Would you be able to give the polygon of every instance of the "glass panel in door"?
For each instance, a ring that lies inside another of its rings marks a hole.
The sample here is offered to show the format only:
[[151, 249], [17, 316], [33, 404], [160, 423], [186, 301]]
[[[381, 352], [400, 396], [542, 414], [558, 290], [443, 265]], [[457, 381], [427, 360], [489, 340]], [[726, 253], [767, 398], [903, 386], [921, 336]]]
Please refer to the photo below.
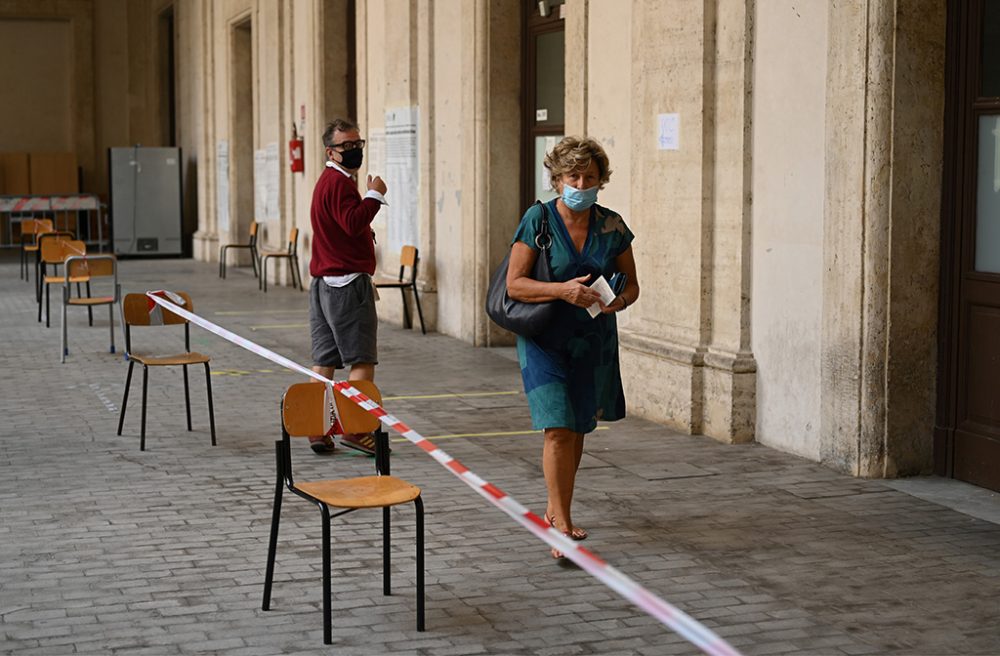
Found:
[[996, 115], [980, 115], [978, 122], [978, 157], [977, 168], [975, 269], [981, 272], [1000, 273], [1000, 114]]

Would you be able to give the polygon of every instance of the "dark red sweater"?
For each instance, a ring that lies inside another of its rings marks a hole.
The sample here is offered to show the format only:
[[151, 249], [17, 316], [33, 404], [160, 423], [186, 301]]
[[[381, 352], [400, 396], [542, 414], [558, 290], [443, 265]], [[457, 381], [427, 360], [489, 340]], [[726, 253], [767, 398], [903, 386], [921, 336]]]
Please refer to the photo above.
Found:
[[311, 208], [311, 220], [313, 235], [310, 272], [313, 277], [332, 276], [360, 273], [374, 274], [376, 266], [374, 246], [370, 225], [381, 206], [377, 199], [360, 197], [356, 183], [335, 168], [325, 167], [315, 187]]

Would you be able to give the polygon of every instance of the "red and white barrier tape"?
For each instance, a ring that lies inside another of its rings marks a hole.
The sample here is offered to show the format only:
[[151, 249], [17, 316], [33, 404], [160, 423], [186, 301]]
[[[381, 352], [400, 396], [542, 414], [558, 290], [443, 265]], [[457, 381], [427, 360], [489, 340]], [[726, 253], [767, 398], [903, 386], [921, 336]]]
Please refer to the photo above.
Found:
[[414, 430], [396, 418], [347, 382], [334, 382], [283, 356], [258, 345], [158, 296], [148, 293], [148, 297], [171, 312], [251, 352], [282, 366], [325, 383], [340, 392], [428, 454], [470, 487], [540, 539], [559, 551], [587, 572], [707, 654], [714, 656], [740, 656], [738, 652], [724, 640], [692, 617], [650, 592], [579, 544], [562, 533], [498, 488], [481, 478]]

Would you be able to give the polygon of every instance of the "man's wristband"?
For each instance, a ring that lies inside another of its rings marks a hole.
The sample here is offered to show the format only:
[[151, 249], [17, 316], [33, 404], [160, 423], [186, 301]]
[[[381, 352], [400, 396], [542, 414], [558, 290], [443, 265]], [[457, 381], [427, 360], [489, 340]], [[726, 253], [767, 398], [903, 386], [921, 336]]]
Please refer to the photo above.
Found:
[[627, 308], [629, 303], [624, 295], [625, 294], [620, 294], [617, 298], [621, 299], [623, 304], [621, 309], [623, 310]]

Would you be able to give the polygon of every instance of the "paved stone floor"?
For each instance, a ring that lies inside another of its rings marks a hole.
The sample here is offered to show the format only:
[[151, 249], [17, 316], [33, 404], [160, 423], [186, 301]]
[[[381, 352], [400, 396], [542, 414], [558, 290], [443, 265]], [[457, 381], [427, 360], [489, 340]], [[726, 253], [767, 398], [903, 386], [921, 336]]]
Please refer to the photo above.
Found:
[[[415, 632], [412, 542], [413, 520], [409, 508], [395, 511], [394, 596], [381, 596], [378, 513], [356, 513], [334, 522], [334, 647], [321, 646], [319, 516], [313, 506], [294, 498], [285, 503], [272, 611], [259, 610], [274, 480], [273, 441], [278, 437], [278, 395], [298, 377], [196, 328], [192, 346], [212, 356], [219, 446], [209, 445], [203, 375], [191, 377], [194, 432], [186, 432], [180, 371], [152, 371], [147, 451], [139, 452], [139, 387], [134, 386], [122, 437], [115, 433], [127, 364], [107, 351], [107, 316], [101, 311], [90, 329], [80, 309], [70, 317], [70, 357], [64, 366], [58, 360], [58, 320], [49, 330], [38, 326], [31, 290], [8, 260], [0, 265], [0, 381], [0, 652], [22, 654], [332, 653], [353, 654], [687, 654], [696, 650], [581, 571], [554, 563], [545, 547], [408, 443], [394, 443], [393, 472], [423, 486], [427, 512], [427, 632]], [[589, 438], [575, 503], [577, 523], [592, 531], [586, 546], [713, 629], [746, 654], [1000, 654], [1000, 527], [872, 481], [858, 480], [759, 445], [727, 446], [634, 418], [602, 427]], [[379, 377], [388, 408], [467, 465], [537, 512], [545, 509], [539, 435], [529, 432], [529, 417], [510, 350], [476, 349], [454, 339], [382, 325]], [[282, 287], [261, 295], [246, 270], [220, 281], [212, 264], [170, 260], [122, 262], [125, 290], [182, 289], [192, 291], [197, 312], [302, 363], [308, 362], [307, 295]], [[321, 458], [296, 443], [300, 479], [369, 473], [371, 460], [344, 452]], [[135, 336], [153, 352], [179, 344], [179, 335], [158, 329]]]

